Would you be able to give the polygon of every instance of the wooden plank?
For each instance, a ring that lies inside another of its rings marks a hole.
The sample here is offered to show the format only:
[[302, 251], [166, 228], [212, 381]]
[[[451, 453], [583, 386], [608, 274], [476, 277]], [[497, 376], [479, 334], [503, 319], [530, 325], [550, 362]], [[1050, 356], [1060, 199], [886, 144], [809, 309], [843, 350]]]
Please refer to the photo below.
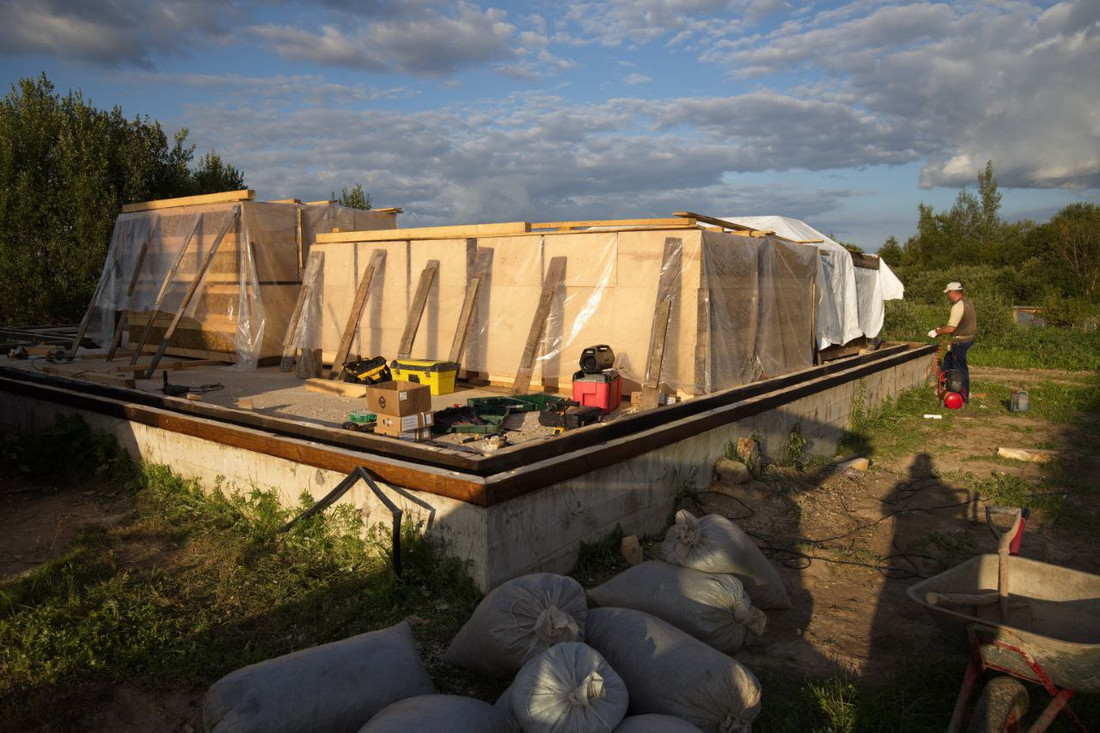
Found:
[[640, 409], [647, 410], [657, 407], [659, 403], [660, 387], [660, 379], [672, 303], [671, 299], [665, 299], [660, 304], [654, 317], [653, 334], [642, 389], [642, 396]]
[[482, 251], [477, 253], [472, 273], [467, 288], [458, 323], [448, 357], [448, 361], [461, 363], [465, 348], [482, 283], [485, 280], [492, 257], [492, 251]]
[[305, 380], [305, 387], [306, 391], [319, 393], [340, 395], [338, 396], [353, 398], [365, 398], [367, 385], [363, 384], [319, 378], [310, 378]]
[[352, 343], [361, 323], [364, 308], [370, 293], [371, 286], [376, 273], [381, 269], [385, 261], [385, 250], [376, 249], [372, 252], [370, 260], [358, 284], [354, 301], [350, 310], [329, 375], [332, 380], [341, 376], [343, 365], [347, 362]]
[[203, 214], [198, 214], [195, 219], [195, 223], [180, 249], [172, 265], [163, 279], [158, 293], [151, 310], [151, 315], [147, 321], [141, 337], [136, 345], [131, 344], [134, 353], [130, 361], [131, 365], [136, 362], [145, 345], [146, 341], [155, 321], [160, 308], [192, 240], [195, 236], [201, 224], [203, 218]]
[[398, 348], [398, 358], [409, 358], [411, 352], [431, 287], [439, 268], [439, 260], [429, 260], [421, 274], [417, 289], [406, 322], [405, 329]]
[[[146, 237], [139, 251], [126, 293], [127, 299], [131, 298], [140, 278], [141, 270], [147, 255], [152, 232], [161, 225], [158, 219], [157, 225], [150, 229], [150, 236]], [[130, 308], [125, 308], [119, 315], [106, 358], [108, 362], [113, 360], [121, 343], [124, 328], [128, 328]]]
[[297, 301], [291, 316], [283, 342], [282, 355], [279, 368], [283, 372], [289, 372], [293, 367], [296, 349], [294, 340], [298, 326], [304, 307], [317, 285], [320, 274], [323, 270], [324, 252], [318, 251], [310, 254]]
[[463, 225], [453, 226], [343, 232], [319, 233], [315, 236], [317, 243], [365, 242], [417, 239], [452, 239], [496, 235], [504, 235], [530, 232], [530, 223], [524, 221], [487, 224]]
[[860, 268], [876, 270], [880, 269], [880, 260], [878, 256], [854, 252], [849, 252], [854, 266]]
[[[171, 371], [210, 366], [223, 366], [230, 363], [223, 359], [189, 359], [187, 360], [179, 360], [159, 363], [156, 368], [162, 370], [167, 370]], [[116, 365], [112, 368], [117, 372], [138, 372], [147, 371], [150, 367], [149, 362], [144, 364], [126, 365]]]
[[649, 218], [647, 219], [629, 219], [607, 220], [545, 222], [531, 223], [531, 230], [545, 229], [570, 230], [597, 227], [627, 228], [633, 227], [689, 228], [696, 227], [695, 219], [685, 218]]
[[42, 367], [42, 371], [47, 374], [62, 376], [105, 385], [131, 389], [136, 387], [134, 378], [115, 374], [89, 370], [81, 371], [74, 371], [70, 369], [47, 365]]
[[650, 336], [646, 368], [642, 384], [642, 409], [652, 409], [658, 405], [660, 380], [671, 313], [674, 301], [678, 299], [677, 287], [682, 273], [683, 249], [683, 239], [670, 237], [665, 239], [658, 285], [656, 307]]
[[255, 194], [254, 189], [242, 190], [158, 200], [122, 205], [122, 213], [129, 213], [164, 209], [184, 206], [205, 205], [254, 200]]
[[[166, 331], [159, 347], [153, 357], [148, 370], [145, 374], [145, 378], [151, 378], [172, 337], [191, 301], [202, 281], [203, 276], [208, 268], [221, 242], [232, 225], [240, 220], [241, 212], [241, 206], [236, 206], [226, 220], [213, 243], [200, 264], [171, 323]], [[151, 318], [148, 325], [154, 322], [156, 318]]]
[[301, 200], [296, 198], [289, 198], [285, 199], [281, 199], [268, 201], [262, 203], [283, 204], [302, 204]]
[[522, 394], [528, 392], [533, 371], [536, 353], [546, 325], [554, 295], [564, 279], [567, 258], [563, 256], [551, 258], [544, 281], [539, 303], [534, 315], [527, 340], [511, 390], [512, 394]]
[[673, 216], [694, 220], [722, 228], [737, 231], [751, 231], [753, 228], [725, 220], [707, 216], [688, 211], [682, 212], [674, 212]]

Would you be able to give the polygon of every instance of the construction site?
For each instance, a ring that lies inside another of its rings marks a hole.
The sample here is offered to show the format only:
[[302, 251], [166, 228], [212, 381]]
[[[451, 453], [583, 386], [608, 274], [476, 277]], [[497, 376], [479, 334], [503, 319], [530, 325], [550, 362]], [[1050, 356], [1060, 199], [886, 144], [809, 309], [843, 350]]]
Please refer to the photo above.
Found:
[[[936, 649], [940, 637], [922, 613], [954, 615], [943, 623], [1008, 621], [1006, 536], [1022, 533], [1021, 516], [982, 540], [981, 514], [989, 502], [939, 480], [944, 471], [965, 469], [962, 458], [932, 457], [934, 437], [909, 467], [866, 473], [868, 457], [836, 457], [842, 438], [851, 441], [853, 421], [927, 384], [939, 361], [936, 344], [883, 341], [885, 301], [904, 297], [902, 283], [877, 256], [852, 252], [803, 222], [785, 217], [714, 216], [688, 211], [647, 219], [493, 223], [402, 229], [399, 208], [358, 210], [329, 201], [259, 201], [247, 190], [127, 205], [118, 216], [98, 286], [80, 325], [0, 329], [9, 358], [0, 363], [0, 413], [4, 429], [33, 434], [70, 415], [111, 436], [133, 457], [230, 494], [273, 489], [285, 507], [311, 502], [295, 522], [335, 506], [350, 507], [369, 526], [391, 527], [392, 558], [399, 573], [402, 525], [411, 525], [463, 567], [485, 598], [467, 625], [507, 593], [546, 598], [588, 623], [588, 637], [619, 673], [636, 665], [613, 637], [629, 628], [660, 645], [666, 631], [617, 614], [624, 607], [645, 609], [707, 643], [700, 672], [731, 680], [717, 695], [729, 702], [666, 713], [706, 730], [748, 730], [760, 710], [760, 686], [752, 672], [892, 674], [908, 663], [908, 649]], [[689, 575], [659, 576], [675, 566], [737, 579], [722, 610], [736, 618], [732, 640], [658, 607], [666, 593], [688, 592]], [[1044, 570], [1014, 557], [1013, 575], [1045, 599], [1026, 613], [1058, 609], [1042, 632], [1066, 636], [1065, 607], [1080, 621], [1096, 614], [1095, 576], [1079, 573], [1061, 590], [1036, 591]], [[146, 726], [193, 721], [205, 691], [205, 716], [266, 729], [277, 703], [256, 719], [222, 682], [186, 697], [174, 719], [139, 717]], [[584, 590], [565, 576], [589, 547], [619, 536], [634, 580]], [[480, 652], [501, 642], [464, 628], [432, 665], [453, 664], [489, 678], [521, 679], [519, 658], [489, 665]], [[686, 548], [709, 532], [725, 533], [760, 562], [750, 573], [690, 564]], [[822, 569], [809, 549], [839, 538], [849, 551], [889, 558], [887, 573]], [[942, 581], [938, 564], [980, 547], [1000, 551]], [[633, 697], [646, 680], [677, 677], [652, 659], [624, 677]], [[1003, 430], [971, 431], [972, 453], [995, 452]], [[1063, 563], [1069, 550], [1036, 536], [1044, 560]], [[1073, 633], [1069, 642], [1086, 648], [1085, 668], [1094, 668], [1092, 632]], [[891, 573], [923, 583], [912, 593], [885, 584]], [[400, 699], [433, 692], [430, 680], [405, 687]], [[762, 484], [763, 465], [798, 465]], [[959, 611], [927, 601], [938, 595], [967, 601]], [[110, 717], [97, 724], [125, 730], [142, 727]], [[926, 537], [951, 536], [933, 558]], [[265, 694], [293, 698], [274, 677]], [[761, 537], [789, 539], [786, 545], [757, 548]], [[383, 634], [409, 634], [394, 627], [332, 644]]]
[[[876, 257], [853, 254], [823, 239], [685, 212], [663, 219], [493, 224], [417, 229], [398, 228], [398, 209], [354, 210], [329, 202], [258, 202], [247, 191], [129, 205], [118, 218], [98, 289], [76, 334], [24, 334], [31, 359], [4, 364], [2, 398], [18, 429], [29, 430], [70, 409], [114, 433], [134, 454], [210, 482], [278, 487], [290, 503], [305, 489], [320, 499], [357, 468], [366, 468], [382, 491], [402, 489], [418, 503], [393, 495], [407, 518], [433, 509], [438, 535], [457, 556], [471, 560], [475, 579], [485, 590], [521, 573], [568, 568], [580, 541], [594, 541], [619, 524], [630, 533], [656, 532], [667, 515], [670, 501], [695, 467], [714, 463], [736, 436], [760, 435], [765, 447], [782, 445], [797, 424], [814, 453], [829, 454], [847, 423], [858, 384], [870, 406], [923, 380], [929, 347], [879, 343], [884, 295], [900, 297], [899, 283]], [[405, 430], [344, 424], [373, 415], [364, 399], [374, 379], [345, 381], [345, 364], [373, 361], [417, 383], [431, 400], [404, 417]], [[357, 485], [344, 496], [375, 522], [391, 513], [367, 486]], [[451, 432], [430, 429], [431, 415], [458, 412]], [[458, 409], [479, 398], [488, 421]], [[543, 395], [520, 409], [509, 397]], [[558, 426], [545, 416], [545, 406], [559, 405]], [[558, 517], [539, 526], [515, 518]], [[595, 366], [581, 369], [584, 352]]]

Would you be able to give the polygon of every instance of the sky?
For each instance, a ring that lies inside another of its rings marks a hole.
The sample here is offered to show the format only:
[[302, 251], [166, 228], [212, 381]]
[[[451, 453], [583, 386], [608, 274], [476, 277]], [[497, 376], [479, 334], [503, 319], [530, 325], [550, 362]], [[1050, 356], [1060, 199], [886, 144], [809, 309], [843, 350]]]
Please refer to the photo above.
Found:
[[684, 209], [712, 216], [779, 215], [802, 219], [822, 232], [873, 252], [892, 234], [902, 243], [915, 232], [919, 202], [944, 212], [992, 159], [1005, 219], [1044, 221], [1070, 202], [1100, 202], [1100, 1], [826, 2], [767, 0], [638, 0], [511, 2], [352, 0], [238, 2], [220, 0], [0, 0], [0, 76], [7, 92], [21, 79], [46, 75], [60, 93], [78, 89], [92, 105], [157, 119], [170, 134], [185, 127], [198, 157], [212, 150], [240, 169], [259, 199], [323, 200], [361, 183], [376, 207], [401, 206], [400, 226], [663, 217]]

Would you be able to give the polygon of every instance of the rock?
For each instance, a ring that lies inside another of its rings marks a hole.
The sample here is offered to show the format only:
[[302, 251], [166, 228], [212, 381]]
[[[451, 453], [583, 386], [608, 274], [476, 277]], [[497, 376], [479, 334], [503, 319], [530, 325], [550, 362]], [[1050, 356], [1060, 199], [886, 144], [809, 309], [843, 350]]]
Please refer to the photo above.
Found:
[[996, 455], [1001, 457], [1024, 461], [1042, 463], [1054, 461], [1058, 456], [1058, 452], [1049, 450], [999, 447]]
[[625, 560], [632, 566], [640, 564], [644, 560], [643, 551], [637, 536], [631, 535], [623, 538], [621, 545], [621, 552]]
[[739, 461], [723, 458], [718, 461], [715, 465], [715, 472], [719, 481], [734, 484], [744, 484], [753, 479], [753, 476], [748, 466]]
[[870, 460], [863, 457], [856, 457], [841, 462], [837, 464], [837, 467], [843, 469], [848, 469], [856, 471], [865, 471], [869, 469], [870, 465]]

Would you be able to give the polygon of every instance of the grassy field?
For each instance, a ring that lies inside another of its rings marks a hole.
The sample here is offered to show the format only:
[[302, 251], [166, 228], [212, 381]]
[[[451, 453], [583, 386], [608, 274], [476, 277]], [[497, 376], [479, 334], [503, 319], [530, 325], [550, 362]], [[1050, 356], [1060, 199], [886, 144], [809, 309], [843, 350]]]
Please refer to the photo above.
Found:
[[[198, 698], [211, 682], [238, 667], [290, 651], [390, 625], [410, 616], [418, 620], [415, 631], [427, 668], [442, 691], [494, 700], [504, 686], [443, 664], [441, 652], [481, 598], [459, 562], [439, 556], [410, 526], [403, 533], [404, 574], [396, 577], [387, 552], [388, 527], [362, 528], [357, 513], [338, 509], [295, 525], [288, 533], [277, 531], [309, 502], [294, 509], [281, 508], [272, 492], [255, 491], [246, 496], [228, 496], [216, 486], [206, 490], [160, 466], [135, 466], [108, 440], [71, 419], [36, 437], [3, 436], [0, 470], [15, 479], [15, 491], [40, 490], [71, 484], [70, 491], [111, 486], [122, 509], [110, 522], [89, 525], [55, 558], [0, 584], [0, 730], [82, 730], [115, 686], [126, 685], [151, 693], [187, 689]], [[764, 675], [764, 707], [756, 731], [921, 731], [942, 729], [960, 681], [961, 665], [930, 663], [875, 685], [842, 677], [802, 679]], [[914, 451], [937, 432], [956, 429], [951, 421], [923, 421], [920, 415], [938, 407], [928, 390], [914, 390], [876, 411], [860, 411], [841, 450], [885, 457]], [[1034, 379], [1031, 417], [1076, 426], [1088, 451], [1099, 437], [1100, 381], [1094, 373]], [[615, 537], [585, 549], [573, 575], [586, 585], [623, 566]], [[1040, 501], [1046, 495], [1039, 483], [971, 477], [986, 492], [1013, 502]], [[1007, 386], [986, 384], [988, 402], [1008, 402]], [[81, 466], [82, 472], [58, 472], [64, 466]]]

